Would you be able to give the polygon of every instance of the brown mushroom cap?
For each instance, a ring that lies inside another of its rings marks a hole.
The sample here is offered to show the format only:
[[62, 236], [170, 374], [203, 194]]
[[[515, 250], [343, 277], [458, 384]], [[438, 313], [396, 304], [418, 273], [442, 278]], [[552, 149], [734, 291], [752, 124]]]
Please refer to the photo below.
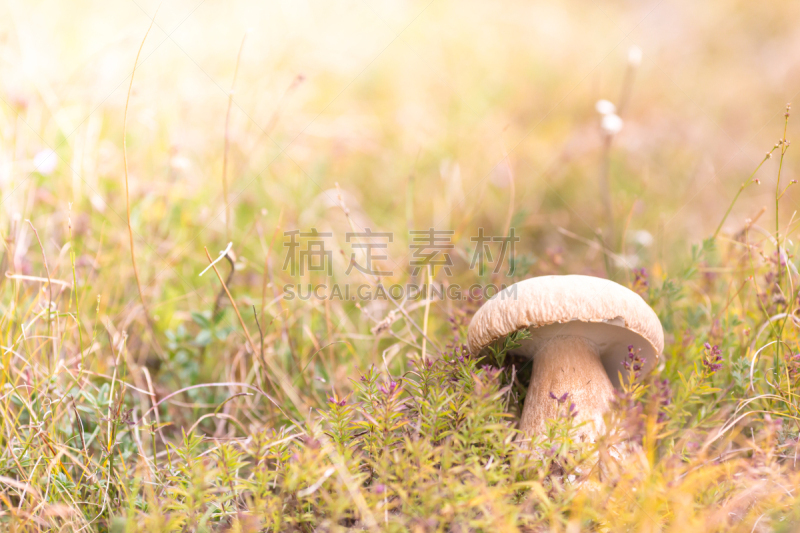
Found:
[[656, 314], [641, 297], [632, 291], [610, 280], [582, 275], [536, 277], [519, 282], [501, 291], [479, 309], [471, 321], [468, 331], [468, 347], [474, 355], [496, 340], [522, 329], [528, 329], [532, 336], [513, 352], [533, 357], [543, 342], [555, 336], [579, 336], [590, 340], [597, 345], [606, 372], [614, 385], [619, 386], [618, 374], [625, 373], [621, 364], [627, 355], [629, 344], [641, 350], [640, 355], [645, 359], [644, 372], [649, 371], [657, 362], [664, 346], [663, 329]]

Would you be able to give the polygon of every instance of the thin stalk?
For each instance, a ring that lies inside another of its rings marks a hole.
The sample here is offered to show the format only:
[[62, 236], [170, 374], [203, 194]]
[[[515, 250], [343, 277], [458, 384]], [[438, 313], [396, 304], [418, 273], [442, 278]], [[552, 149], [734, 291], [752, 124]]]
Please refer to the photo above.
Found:
[[780, 242], [779, 219], [780, 182], [781, 178], [782, 166], [785, 154], [788, 148], [788, 144], [786, 138], [786, 134], [788, 127], [788, 123], [790, 106], [786, 105], [785, 120], [783, 136], [780, 143], [781, 149], [778, 172], [777, 177], [775, 199], [775, 236], [777, 255], [777, 265], [776, 282], [779, 286], [781, 277], [781, 269], [780, 265], [781, 261]]
[[75, 256], [71, 220], [70, 216], [68, 226], [70, 238], [70, 257], [73, 279], [73, 288], [72, 295], [74, 299], [75, 306], [76, 320], [78, 327], [80, 356], [81, 360], [81, 367], [80, 372], [83, 372], [85, 368], [82, 335], [82, 328], [80, 320], [79, 301], [78, 288], [75, 262]]
[[224, 141], [223, 166], [222, 171], [223, 199], [225, 206], [226, 242], [230, 242], [230, 227], [231, 223], [230, 208], [228, 197], [227, 170], [229, 143], [229, 123], [233, 101], [234, 89], [238, 73], [241, 57], [247, 35], [246, 32], [240, 46], [235, 67], [233, 79], [229, 95], [225, 122]]
[[134, 64], [126, 100], [123, 121], [123, 156], [126, 200], [127, 220], [131, 258], [135, 278], [147, 325], [150, 328], [154, 344], [157, 345], [153, 331], [153, 326], [148, 307], [144, 295], [135, 255], [134, 236], [131, 220], [131, 208], [129, 186], [129, 179], [126, 135], [127, 137], [127, 127], [128, 111], [133, 82], [140, 55], [146, 40], [153, 26], [160, 4], [159, 4], [148, 28], [138, 50]]
[[[59, 336], [57, 329], [58, 329], [58, 315], [56, 312], [56, 332], [53, 334], [52, 315], [53, 298], [51, 278], [44, 248], [42, 242], [36, 229], [32, 224], [30, 220], [26, 220], [30, 226], [35, 235], [40, 247], [47, 276], [48, 283], [49, 299], [47, 309], [47, 317], [48, 329], [52, 335], [53, 351], [53, 364], [57, 363], [58, 353], [57, 341]], [[52, 370], [52, 365], [49, 369]]]
[[424, 311], [423, 328], [422, 335], [423, 333], [421, 356], [421, 360], [425, 362], [426, 354], [428, 321], [430, 309], [430, 296], [433, 282], [431, 268], [428, 264], [428, 283], [426, 293], [425, 309]]
[[[781, 254], [779, 220], [779, 204], [781, 195], [780, 184], [782, 169], [784, 158], [789, 146], [789, 143], [786, 138], [790, 113], [790, 104], [787, 104], [785, 113], [784, 132], [780, 143], [781, 151], [777, 176], [775, 199], [775, 231], [776, 253], [776, 276], [775, 283], [780, 291], [781, 277], [782, 272], [781, 263], [782, 259]], [[774, 365], [775, 371], [778, 372], [781, 356], [781, 350], [782, 342], [777, 342], [776, 345]], [[783, 323], [781, 323], [776, 332], [776, 340], [780, 341], [782, 339]]]
[[255, 321], [259, 332], [260, 338], [260, 355], [263, 365], [264, 359], [264, 347], [263, 330], [259, 321], [258, 316], [255, 305], [252, 305]]
[[606, 219], [606, 230], [608, 233], [608, 242], [610, 245], [614, 237], [614, 230], [613, 205], [610, 186], [610, 160], [611, 148], [613, 136], [605, 133], [603, 143], [600, 182], [600, 190], [601, 198], [603, 203], [604, 215]]
[[261, 317], [265, 316], [266, 302], [267, 289], [269, 281], [271, 252], [278, 233], [282, 226], [283, 210], [281, 210], [278, 217], [278, 221], [273, 233], [272, 238], [266, 251], [264, 262], [264, 269], [262, 279], [262, 289], [261, 312]]
[[712, 237], [712, 241], [716, 239], [730, 213], [742, 192], [750, 185], [753, 183], [760, 183], [753, 178], [766, 161], [770, 158], [776, 147], [772, 147], [774, 148], [768, 152], [750, 176], [741, 186], [734, 197], [726, 212], [715, 231]]
[[791, 180], [783, 190], [778, 197], [778, 199], [782, 198], [790, 187], [798, 182], [796, 181], [798, 180]]

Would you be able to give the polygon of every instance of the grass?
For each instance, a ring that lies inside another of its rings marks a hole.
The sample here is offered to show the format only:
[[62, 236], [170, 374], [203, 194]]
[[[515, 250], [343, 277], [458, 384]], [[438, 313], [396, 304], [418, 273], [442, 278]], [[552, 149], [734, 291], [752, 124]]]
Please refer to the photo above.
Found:
[[[37, 531], [796, 531], [800, 525], [800, 367], [795, 179], [799, 163], [790, 149], [794, 122], [778, 88], [751, 89], [755, 120], [739, 119], [728, 92], [712, 105], [731, 113], [736, 134], [719, 145], [692, 136], [689, 126], [670, 122], [669, 99], [647, 53], [665, 33], [643, 34], [643, 64], [599, 63], [601, 96], [620, 93], [625, 127], [613, 136], [600, 130], [594, 100], [561, 62], [593, 72], [585, 50], [550, 58], [529, 45], [530, 7], [510, 1], [502, 14], [433, 4], [398, 42], [415, 62], [393, 55], [369, 68], [345, 66], [329, 35], [354, 38], [354, 55], [374, 44], [372, 34], [330, 11], [311, 36], [283, 36], [297, 47], [267, 56], [260, 18], [253, 14], [254, 32], [216, 39], [214, 53], [192, 62], [192, 72], [160, 62], [160, 45], [185, 15], [168, 2], [129, 23], [130, 36], [108, 55], [122, 64], [120, 92], [101, 104], [70, 91], [91, 86], [95, 78], [81, 71], [51, 99], [49, 89], [0, 90], [2, 176], [0, 322], [0, 530]], [[568, 398], [544, 435], [522, 435], [515, 429], [532, 369], [510, 351], [523, 332], [474, 355], [465, 348], [467, 326], [481, 298], [438, 298], [434, 289], [509, 284], [532, 276], [572, 273], [606, 276], [638, 292], [657, 311], [666, 332], [666, 350], [655, 370], [618, 392], [604, 439], [581, 443]], [[730, 43], [686, 40], [708, 55], [685, 59], [703, 73], [695, 95], [725, 84], [743, 55], [724, 48], [768, 34], [791, 43], [792, 29], [766, 13], [714, 6], [709, 12], [728, 16]], [[290, 231], [314, 229], [330, 252], [331, 271], [292, 272], [286, 262]], [[451, 229], [451, 274], [425, 264], [413, 274], [414, 230]], [[415, 299], [303, 298], [307, 285], [352, 285], [378, 295], [396, 285], [427, 282]], [[489, 235], [519, 235], [516, 256], [495, 270], [500, 244], [494, 243], [484, 269], [470, 267], [480, 227]], [[577, 43], [616, 43], [608, 34], [579, 35], [594, 15], [623, 16], [609, 3], [610, 12], [569, 13], [564, 29]], [[394, 234], [387, 247], [366, 251], [366, 229]], [[187, 54], [202, 50], [208, 35], [186, 41], [177, 32], [172, 41]], [[388, 275], [360, 272], [368, 252]], [[225, 14], [199, 12], [206, 30]], [[657, 68], [673, 67], [668, 55], [651, 57]], [[324, 54], [320, 67], [298, 42]], [[202, 79], [210, 92], [184, 94]], [[710, 14], [698, 14], [694, 24], [713, 26]], [[761, 132], [752, 121], [774, 117]], [[707, 178], [702, 162], [710, 158], [715, 168]], [[10, 34], [23, 34], [17, 14]]]

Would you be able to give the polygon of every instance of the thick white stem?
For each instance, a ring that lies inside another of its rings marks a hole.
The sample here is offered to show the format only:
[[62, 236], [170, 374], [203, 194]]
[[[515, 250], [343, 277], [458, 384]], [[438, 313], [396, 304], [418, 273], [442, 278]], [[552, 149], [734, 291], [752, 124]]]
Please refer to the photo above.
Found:
[[[570, 403], [574, 403], [577, 410], [576, 422], [588, 422], [578, 431], [581, 439], [592, 441], [606, 430], [602, 416], [608, 409], [614, 394], [614, 390], [600, 359], [598, 349], [594, 343], [582, 337], [572, 336], [558, 336], [547, 340], [533, 357], [533, 370], [520, 423], [520, 429], [528, 435], [534, 435], [544, 431], [547, 420], [563, 416]], [[552, 398], [551, 393], [559, 398], [568, 392], [567, 400], [563, 405]]]

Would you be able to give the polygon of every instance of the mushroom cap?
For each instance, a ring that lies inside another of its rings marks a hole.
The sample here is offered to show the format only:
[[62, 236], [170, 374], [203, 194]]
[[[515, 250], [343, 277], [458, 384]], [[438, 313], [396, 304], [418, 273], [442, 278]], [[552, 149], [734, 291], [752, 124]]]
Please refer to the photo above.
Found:
[[590, 340], [597, 345], [605, 370], [614, 385], [619, 387], [619, 374], [626, 374], [622, 366], [630, 344], [641, 350], [640, 355], [645, 359], [644, 372], [650, 371], [657, 363], [664, 346], [663, 330], [657, 315], [639, 295], [629, 289], [609, 280], [589, 276], [577, 275], [556, 276], [552, 275], [527, 279], [504, 289], [483, 305], [475, 314], [468, 328], [468, 345], [471, 352], [476, 354], [496, 340], [522, 329], [529, 329], [532, 338], [523, 341], [512, 353], [533, 357], [544, 342], [555, 336], [579, 336]]

